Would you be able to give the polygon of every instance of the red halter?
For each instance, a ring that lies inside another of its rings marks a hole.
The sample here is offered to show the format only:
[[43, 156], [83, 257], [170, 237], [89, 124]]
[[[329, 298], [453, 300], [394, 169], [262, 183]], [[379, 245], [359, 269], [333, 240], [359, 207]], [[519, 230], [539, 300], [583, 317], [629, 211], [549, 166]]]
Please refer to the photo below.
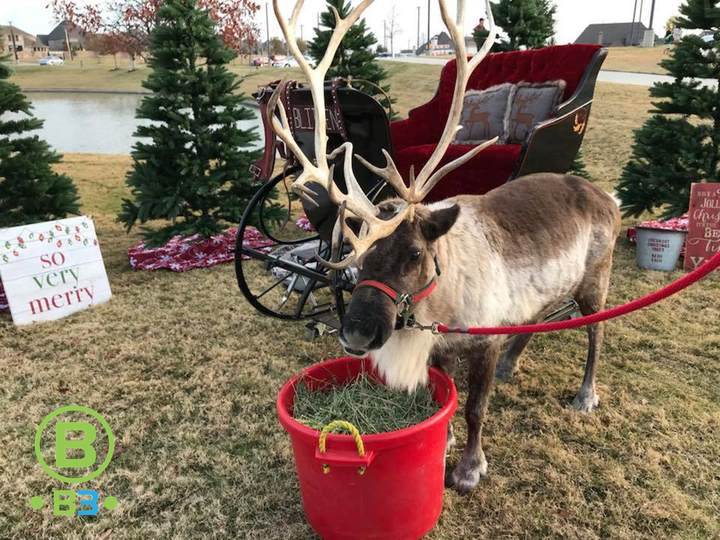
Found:
[[414, 293], [399, 293], [387, 285], [381, 282], [373, 280], [363, 280], [356, 285], [355, 289], [362, 287], [372, 287], [378, 289], [390, 297], [390, 298], [398, 307], [405, 301], [408, 305], [411, 305], [430, 295], [434, 290], [437, 284], [434, 276], [424, 287]]
[[435, 278], [441, 274], [437, 259], [437, 254], [434, 258], [436, 273], [426, 285], [417, 291], [410, 293], [399, 293], [389, 286], [379, 281], [373, 280], [363, 280], [356, 284], [355, 290], [362, 287], [370, 287], [378, 289], [389, 297], [398, 308], [398, 315], [402, 320], [402, 326], [406, 326], [410, 317], [409, 312], [410, 307], [421, 300], [429, 296], [435, 289], [437, 285]]

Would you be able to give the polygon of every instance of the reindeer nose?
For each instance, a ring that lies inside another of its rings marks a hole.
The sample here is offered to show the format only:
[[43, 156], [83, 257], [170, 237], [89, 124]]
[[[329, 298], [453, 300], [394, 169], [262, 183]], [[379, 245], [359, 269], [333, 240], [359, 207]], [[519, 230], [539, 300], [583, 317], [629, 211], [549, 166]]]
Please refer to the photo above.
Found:
[[365, 356], [377, 341], [381, 330], [376, 321], [372, 319], [363, 320], [346, 317], [340, 332], [340, 341], [347, 353], [356, 356]]

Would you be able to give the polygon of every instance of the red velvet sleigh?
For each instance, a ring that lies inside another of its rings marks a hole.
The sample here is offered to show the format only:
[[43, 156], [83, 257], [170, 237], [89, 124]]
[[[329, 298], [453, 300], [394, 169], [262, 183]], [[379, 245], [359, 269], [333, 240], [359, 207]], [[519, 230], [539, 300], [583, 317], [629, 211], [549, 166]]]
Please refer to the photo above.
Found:
[[[471, 76], [467, 90], [482, 90], [505, 82], [516, 83], [523, 81], [533, 83], [562, 79], [567, 83], [562, 102], [556, 107], [551, 119], [536, 125], [529, 131], [522, 144], [504, 144], [492, 146], [481, 152], [467, 163], [449, 174], [434, 188], [427, 200], [439, 200], [459, 194], [483, 194], [514, 178], [536, 172], [553, 172], [564, 173], [568, 171], [580, 147], [589, 117], [597, 75], [608, 52], [599, 45], [563, 45], [534, 50], [509, 52], [488, 55]], [[410, 111], [409, 118], [391, 123], [392, 140], [395, 152], [395, 162], [402, 176], [408, 178], [411, 165], [418, 172], [429, 158], [441, 136], [448, 115], [455, 83], [455, 61], [451, 60], [443, 68], [437, 92], [431, 101]], [[451, 145], [440, 164], [444, 164], [471, 150], [473, 145]]]

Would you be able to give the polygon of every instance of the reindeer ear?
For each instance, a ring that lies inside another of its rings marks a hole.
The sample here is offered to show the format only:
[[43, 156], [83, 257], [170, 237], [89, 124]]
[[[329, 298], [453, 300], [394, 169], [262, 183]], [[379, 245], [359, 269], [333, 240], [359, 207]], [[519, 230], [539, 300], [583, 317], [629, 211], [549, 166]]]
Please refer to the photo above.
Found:
[[460, 211], [459, 205], [455, 204], [453, 206], [433, 211], [428, 219], [419, 221], [422, 233], [426, 240], [430, 242], [433, 241], [447, 233], [456, 221]]

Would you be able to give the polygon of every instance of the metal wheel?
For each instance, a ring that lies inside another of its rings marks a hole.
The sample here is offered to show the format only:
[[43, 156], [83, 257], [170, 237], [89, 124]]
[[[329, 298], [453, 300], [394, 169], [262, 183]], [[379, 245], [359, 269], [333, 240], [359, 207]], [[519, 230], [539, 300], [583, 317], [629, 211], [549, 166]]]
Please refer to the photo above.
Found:
[[[295, 168], [273, 178], [264, 185], [248, 204], [238, 230], [235, 255], [235, 266], [239, 288], [250, 304], [263, 314], [285, 320], [296, 320], [328, 317], [339, 318], [342, 314], [338, 313], [338, 300], [342, 312], [346, 298], [336, 292], [341, 287], [330, 287], [331, 280], [327, 269], [313, 259], [316, 252], [325, 258], [330, 258], [330, 243], [314, 232], [304, 230], [296, 225], [296, 221], [304, 212], [301, 203], [287, 194], [285, 179], [299, 171]], [[253, 220], [257, 222], [257, 229], [248, 224]], [[275, 220], [268, 217], [271, 213], [275, 215]], [[250, 241], [242, 242], [246, 235]]]

